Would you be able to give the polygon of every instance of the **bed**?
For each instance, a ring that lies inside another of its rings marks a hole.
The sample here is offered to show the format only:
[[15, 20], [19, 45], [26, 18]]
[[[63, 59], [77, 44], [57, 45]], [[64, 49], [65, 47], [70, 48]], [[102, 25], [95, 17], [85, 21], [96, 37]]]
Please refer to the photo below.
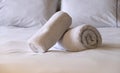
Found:
[[[67, 0], [59, 0], [60, 4], [59, 5], [58, 0], [0, 0], [0, 73], [120, 73], [120, 27], [119, 29], [120, 23], [120, 0]], [[77, 52], [73, 52], [65, 51], [63, 47], [56, 43], [55, 45], [48, 50], [48, 52], [44, 53], [34, 53], [29, 46], [27, 40], [44, 25], [55, 12], [56, 14], [58, 3], [60, 8], [57, 9], [68, 13], [71, 17], [73, 21], [71, 27], [73, 28], [83, 24], [89, 24], [96, 27], [99, 31], [102, 37], [102, 46], [98, 47], [95, 49], [88, 49], [81, 51]]]
[[101, 34], [103, 39], [103, 43], [101, 47], [95, 49], [91, 49], [78, 52], [68, 52], [61, 49], [57, 49], [54, 45], [47, 53], [36, 53], [32, 52], [30, 48], [28, 46], [26, 40], [29, 39], [30, 36], [40, 28], [21, 28], [5, 27], [1, 27], [0, 30], [0, 39], [1, 40], [0, 45], [0, 73], [120, 73], [120, 69], [119, 71], [120, 65], [120, 32], [120, 28], [98, 28]]

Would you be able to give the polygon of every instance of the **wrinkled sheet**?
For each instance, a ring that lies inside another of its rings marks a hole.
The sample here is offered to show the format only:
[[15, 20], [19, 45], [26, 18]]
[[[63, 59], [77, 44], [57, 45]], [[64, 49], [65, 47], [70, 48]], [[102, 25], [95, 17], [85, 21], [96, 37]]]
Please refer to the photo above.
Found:
[[28, 46], [26, 40], [38, 30], [40, 28], [22, 28], [4, 27], [0, 27], [0, 73], [120, 73], [120, 28], [99, 28], [99, 30], [102, 36], [103, 40], [103, 44], [102, 46], [95, 49], [84, 50], [79, 52], [67, 52], [63, 50], [60, 50], [63, 48], [55, 48], [55, 46], [50, 49], [49, 52], [45, 53], [33, 53]]

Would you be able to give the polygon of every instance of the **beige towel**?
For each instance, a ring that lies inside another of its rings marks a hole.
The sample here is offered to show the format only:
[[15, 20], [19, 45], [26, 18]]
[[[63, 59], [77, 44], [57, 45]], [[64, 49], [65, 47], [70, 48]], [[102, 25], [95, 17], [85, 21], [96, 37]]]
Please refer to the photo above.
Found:
[[71, 51], [80, 51], [85, 49], [89, 49], [96, 48], [102, 44], [102, 39], [100, 34], [96, 28], [90, 25], [83, 25], [73, 28], [69, 29], [65, 34], [60, 41], [60, 43], [66, 50]]
[[66, 13], [62, 11], [58, 11], [60, 12], [55, 13], [43, 27], [35, 34], [28, 40], [29, 45], [32, 50], [37, 53], [38, 52], [45, 52], [55, 44], [61, 37], [64, 33], [69, 27], [71, 24], [72, 20], [70, 16]]

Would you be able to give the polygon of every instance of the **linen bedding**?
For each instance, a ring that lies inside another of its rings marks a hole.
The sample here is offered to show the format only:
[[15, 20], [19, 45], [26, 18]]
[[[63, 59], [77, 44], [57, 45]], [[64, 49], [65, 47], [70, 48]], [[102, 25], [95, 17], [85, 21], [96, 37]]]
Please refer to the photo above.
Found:
[[91, 49], [78, 52], [68, 52], [60, 49], [63, 49], [61, 48], [56, 48], [57, 45], [53, 46], [47, 53], [33, 53], [29, 47], [28, 46], [26, 41], [39, 29], [38, 27], [30, 28], [24, 28], [6, 27], [0, 27], [0, 73], [120, 73], [120, 32], [120, 28], [100, 28], [98, 29], [100, 32], [102, 36], [103, 41], [103, 45], [100, 47], [95, 49]]

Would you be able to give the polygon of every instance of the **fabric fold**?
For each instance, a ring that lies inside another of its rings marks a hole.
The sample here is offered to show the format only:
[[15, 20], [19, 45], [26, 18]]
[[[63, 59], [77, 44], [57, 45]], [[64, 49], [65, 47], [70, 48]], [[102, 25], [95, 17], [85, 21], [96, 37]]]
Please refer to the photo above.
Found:
[[91, 25], [89, 25], [85, 24], [74, 28], [72, 28], [67, 31], [59, 42], [62, 47], [63, 47], [68, 51], [74, 51], [74, 52], [83, 50], [87, 49], [91, 49], [96, 48], [100, 46], [101, 46], [102, 42], [102, 38], [99, 32], [96, 28]]
[[64, 33], [69, 27], [71, 24], [72, 20], [70, 16], [66, 13], [62, 11], [58, 11], [60, 12], [55, 13], [48, 21], [41, 29], [28, 40], [29, 45], [32, 50], [37, 53], [40, 52], [47, 52], [48, 50], [49, 49], [61, 38]]

